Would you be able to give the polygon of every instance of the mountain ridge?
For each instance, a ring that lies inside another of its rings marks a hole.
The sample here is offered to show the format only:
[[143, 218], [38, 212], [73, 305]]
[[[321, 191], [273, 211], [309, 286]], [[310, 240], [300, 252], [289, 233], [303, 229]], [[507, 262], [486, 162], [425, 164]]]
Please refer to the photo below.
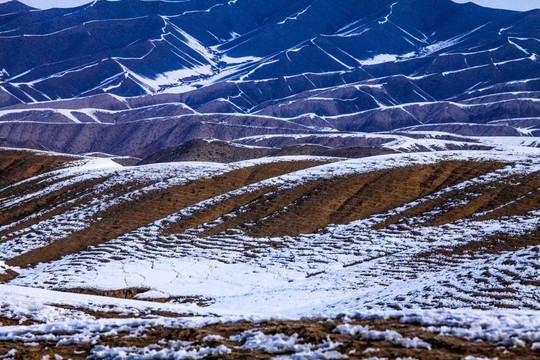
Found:
[[[517, 12], [484, 8], [473, 4], [456, 4], [449, 0], [352, 1], [308, 0], [264, 2], [258, 0], [206, 1], [98, 1], [72, 9], [30, 10], [25, 8], [6, 17], [0, 24], [0, 47], [7, 49], [0, 54], [0, 136], [20, 142], [30, 141], [46, 148], [72, 152], [103, 151], [125, 155], [137, 155], [135, 150], [153, 146], [151, 142], [129, 144], [115, 148], [75, 146], [70, 150], [54, 145], [54, 138], [37, 138], [24, 122], [39, 123], [38, 127], [54, 127], [61, 137], [70, 135], [69, 125], [63, 131], [54, 123], [81, 124], [76, 126], [97, 128], [108, 138], [119, 132], [112, 124], [123, 125], [143, 121], [149, 132], [161, 132], [159, 119], [176, 122], [179, 129], [187, 117], [201, 128], [207, 128], [207, 118], [232, 119], [230, 126], [221, 120], [211, 121], [226, 129], [224, 135], [203, 129], [196, 136], [231, 140], [247, 136], [289, 132], [353, 131], [362, 132], [436, 130], [459, 134], [489, 136], [538, 136], [540, 85], [540, 11]], [[255, 116], [269, 117], [280, 128], [251, 125]], [[187, 133], [180, 139], [164, 139], [155, 150], [195, 138]], [[90, 142], [100, 142], [93, 131], [85, 130]]]

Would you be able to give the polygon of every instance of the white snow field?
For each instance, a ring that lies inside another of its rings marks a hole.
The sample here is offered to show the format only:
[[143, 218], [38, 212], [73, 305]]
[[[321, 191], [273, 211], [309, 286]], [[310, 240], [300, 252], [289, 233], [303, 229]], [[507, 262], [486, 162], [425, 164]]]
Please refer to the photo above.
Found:
[[[195, 341], [163, 340], [145, 347], [130, 347], [99, 345], [102, 340], [124, 334], [129, 338], [136, 338], [155, 328], [198, 328], [220, 324], [250, 322], [254, 326], [264, 320], [272, 320], [272, 316], [258, 317], [232, 316], [203, 316], [187, 317], [183, 316], [173, 317], [174, 311], [186, 309], [175, 304], [160, 304], [131, 300], [123, 300], [87, 295], [61, 293], [53, 291], [5, 285], [0, 285], [0, 300], [2, 304], [2, 315], [20, 319], [21, 323], [29, 319], [40, 322], [33, 325], [0, 326], [0, 342], [18, 342], [27, 347], [35, 346], [41, 342], [56, 344], [56, 348], [64, 346], [86, 346], [90, 348], [90, 358], [139, 359], [195, 359], [210, 356], [230, 354], [235, 349], [222, 344], [217, 346], [212, 342], [226, 340], [235, 344], [237, 349], [257, 350], [275, 357], [284, 353], [294, 354], [274, 358], [287, 359], [340, 359], [349, 357], [337, 350], [342, 343], [330, 341], [331, 334], [347, 334], [364, 341], [371, 341], [375, 344], [385, 341], [406, 349], [432, 349], [432, 344], [417, 337], [409, 338], [394, 330], [374, 330], [369, 326], [355, 325], [356, 321], [369, 319], [382, 321], [393, 318], [399, 323], [405, 324], [414, 323], [419, 325], [423, 331], [445, 337], [459, 337], [471, 342], [494, 342], [501, 348], [530, 348], [534, 351], [540, 347], [540, 314], [536, 311], [500, 310], [483, 311], [477, 310], [427, 310], [387, 311], [364, 311], [350, 314], [342, 319], [341, 325], [332, 325], [333, 330], [328, 338], [317, 344], [307, 342], [297, 334], [287, 335], [282, 333], [266, 334], [259, 330], [248, 330], [225, 339], [220, 335], [206, 335], [199, 343]], [[82, 310], [99, 311], [113, 311], [127, 316], [125, 318], [97, 318]], [[157, 310], [173, 311], [168, 317], [151, 314]], [[10, 358], [18, 353], [14, 349], [2, 358]], [[368, 354], [380, 350], [368, 347], [363, 353]], [[66, 304], [80, 310], [66, 310]]]

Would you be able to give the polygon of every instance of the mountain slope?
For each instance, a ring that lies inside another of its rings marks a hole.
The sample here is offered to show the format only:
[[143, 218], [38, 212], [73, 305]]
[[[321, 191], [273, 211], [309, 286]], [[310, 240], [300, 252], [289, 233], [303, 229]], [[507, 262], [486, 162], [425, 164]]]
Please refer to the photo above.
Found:
[[[269, 306], [271, 311], [295, 315], [331, 308], [337, 312], [353, 311], [359, 307], [379, 309], [416, 307], [539, 308], [537, 291], [538, 215], [540, 181], [536, 151], [465, 151], [383, 155], [358, 159], [301, 156], [265, 158], [226, 164], [191, 162], [123, 167], [106, 158], [72, 158], [44, 153], [30, 153], [33, 164], [43, 160], [43, 170], [26, 173], [23, 181], [17, 172], [4, 171], [7, 184], [0, 191], [1, 207], [0, 226], [3, 281], [12, 285], [33, 286], [76, 291], [135, 291], [136, 298], [155, 299], [186, 297], [197, 298], [215, 314], [247, 313], [235, 305], [240, 300], [256, 313]], [[3, 150], [5, 162], [21, 151]], [[230, 283], [230, 289], [212, 285]]]
[[540, 60], [540, 11], [511, 12], [442, 0], [98, 0], [77, 8], [40, 11], [13, 0], [0, 6], [0, 359], [52, 358], [91, 359], [144, 358], [275, 359], [532, 359], [540, 348]]
[[[407, 129], [411, 131], [435, 130], [467, 135], [498, 136], [537, 136], [539, 131], [540, 55], [540, 11], [516, 12], [489, 9], [470, 4], [456, 4], [449, 0], [352, 1], [306, 0], [265, 2], [252, 0], [158, 1], [100, 1], [77, 8], [35, 11], [15, 2], [1, 5], [0, 46], [5, 50], [0, 53], [0, 135], [15, 142], [29, 141], [48, 149], [77, 152], [87, 147], [74, 146], [70, 151], [41, 136], [52, 126], [62, 137], [72, 137], [73, 127], [55, 124], [92, 123], [79, 129], [92, 142], [115, 137], [115, 133], [131, 131], [108, 125], [138, 122], [150, 132], [159, 132], [164, 124], [156, 119], [172, 120], [178, 127], [187, 121], [180, 116], [191, 115], [199, 136], [182, 129], [183, 136], [162, 140], [158, 144], [134, 142], [95, 150], [134, 155], [146, 154], [144, 146], [156, 150], [199, 137], [215, 137], [226, 140], [252, 135], [328, 131], [360, 131], [375, 132]], [[273, 119], [279, 130], [256, 125], [247, 133], [236, 126], [251, 126], [255, 115]], [[206, 115], [230, 119], [219, 132], [206, 129]], [[33, 132], [22, 122], [39, 123]]]

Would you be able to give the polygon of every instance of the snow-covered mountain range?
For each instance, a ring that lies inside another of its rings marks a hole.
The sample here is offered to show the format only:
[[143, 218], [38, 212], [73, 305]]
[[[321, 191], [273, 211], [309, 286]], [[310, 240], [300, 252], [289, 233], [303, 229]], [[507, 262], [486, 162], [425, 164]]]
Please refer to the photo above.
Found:
[[10, 142], [31, 142], [42, 148], [75, 153], [98, 151], [139, 156], [195, 138], [210, 137], [231, 140], [253, 135], [343, 132], [420, 131], [441, 131], [464, 135], [530, 136], [539, 134], [540, 95], [540, 11], [516, 12], [483, 8], [473, 4], [457, 4], [449, 0], [345, 0], [289, 0], [113, 1], [100, 0], [81, 7], [69, 9], [34, 10], [16, 1], [0, 4], [0, 138]]

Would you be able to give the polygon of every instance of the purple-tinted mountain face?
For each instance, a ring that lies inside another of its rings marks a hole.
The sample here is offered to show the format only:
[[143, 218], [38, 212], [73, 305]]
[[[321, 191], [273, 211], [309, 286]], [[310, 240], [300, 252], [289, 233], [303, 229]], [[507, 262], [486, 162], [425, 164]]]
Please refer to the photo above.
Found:
[[125, 155], [144, 154], [199, 137], [214, 137], [231, 140], [254, 135], [340, 132], [421, 131], [441, 131], [467, 135], [539, 135], [540, 128], [540, 11], [516, 12], [489, 9], [470, 4], [456, 4], [449, 0], [285, 0], [109, 1], [101, 0], [78, 8], [37, 11], [16, 1], [0, 4], [0, 137], [13, 142], [29, 141], [48, 149], [71, 152], [106, 151]]

